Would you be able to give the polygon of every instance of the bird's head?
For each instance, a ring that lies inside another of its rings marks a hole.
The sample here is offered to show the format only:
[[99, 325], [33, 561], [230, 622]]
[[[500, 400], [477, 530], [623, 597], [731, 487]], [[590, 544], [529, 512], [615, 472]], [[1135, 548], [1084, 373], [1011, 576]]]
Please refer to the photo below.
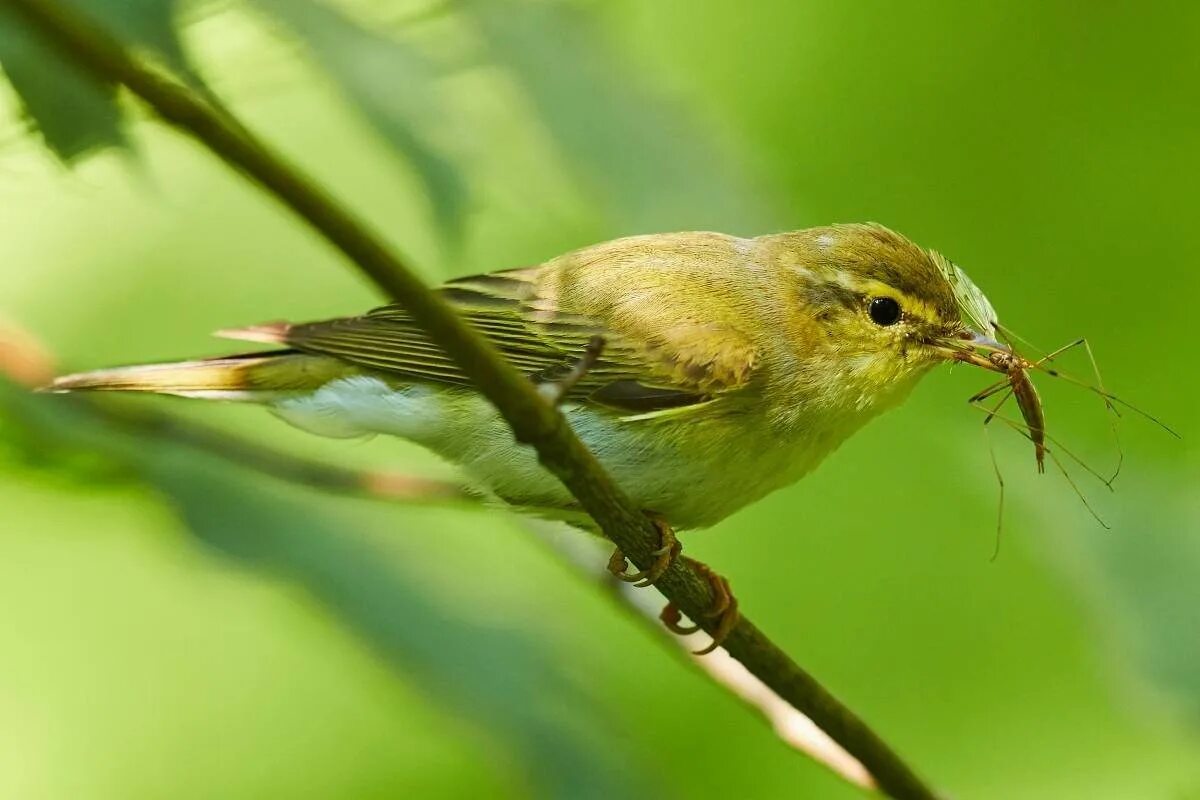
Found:
[[920, 376], [939, 363], [958, 360], [995, 370], [991, 362], [977, 352], [1002, 348], [994, 340], [996, 314], [985, 296], [958, 267], [936, 251], [923, 249], [899, 234], [877, 224], [848, 224], [816, 228], [780, 235], [770, 244], [776, 264], [784, 269], [794, 296], [789, 306], [803, 338], [797, 350], [805, 363], [795, 376], [808, 396], [825, 397], [830, 405], [876, 411], [900, 401]]

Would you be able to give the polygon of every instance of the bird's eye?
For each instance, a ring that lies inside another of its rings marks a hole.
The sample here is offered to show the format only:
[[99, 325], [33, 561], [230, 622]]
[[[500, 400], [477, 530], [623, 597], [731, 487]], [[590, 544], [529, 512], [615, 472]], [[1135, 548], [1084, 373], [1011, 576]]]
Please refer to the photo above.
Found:
[[870, 301], [868, 312], [872, 321], [881, 326], [891, 326], [898, 322], [902, 315], [901, 308], [898, 302], [890, 297], [876, 297]]

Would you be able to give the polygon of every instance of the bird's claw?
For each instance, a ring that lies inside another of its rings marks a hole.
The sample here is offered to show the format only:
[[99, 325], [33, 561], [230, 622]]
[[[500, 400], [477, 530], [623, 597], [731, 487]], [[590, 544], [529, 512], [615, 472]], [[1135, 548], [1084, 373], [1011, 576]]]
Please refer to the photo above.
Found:
[[[696, 655], [706, 655], [721, 645], [740, 619], [737, 601], [731, 590], [728, 580], [701, 562], [689, 559], [689, 563], [706, 578], [713, 590], [715, 597], [713, 604], [704, 616], [718, 621], [712, 635], [714, 640], [706, 647], [693, 653]], [[673, 603], [668, 603], [661, 612], [660, 619], [669, 630], [678, 635], [685, 636], [699, 631], [702, 627], [696, 624], [690, 625], [679, 624], [683, 614]]]
[[651, 586], [668, 569], [681, 552], [681, 546], [673, 530], [666, 521], [654, 514], [646, 513], [660, 533], [660, 547], [651, 553], [656, 559], [648, 569], [632, 573], [626, 573], [629, 565], [620, 548], [615, 549], [608, 563], [608, 571], [622, 581], [633, 583], [640, 587]]

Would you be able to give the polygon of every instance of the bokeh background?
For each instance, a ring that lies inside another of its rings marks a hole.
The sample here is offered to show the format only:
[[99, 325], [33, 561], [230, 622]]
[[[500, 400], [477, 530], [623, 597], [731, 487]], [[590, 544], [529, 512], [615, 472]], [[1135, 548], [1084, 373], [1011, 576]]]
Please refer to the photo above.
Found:
[[[698, 228], [749, 234], [841, 221], [878, 220], [952, 256], [987, 291], [1005, 323], [1047, 349], [1086, 333], [1110, 388], [1175, 425], [1182, 442], [1127, 413], [1120, 424], [1125, 466], [1113, 493], [1074, 466], [1078, 486], [1112, 530], [1101, 529], [1060, 474], [1035, 475], [1028, 443], [999, 426], [990, 437], [1007, 484], [1003, 539], [993, 562], [998, 490], [980, 416], [964, 403], [982, 376], [945, 370], [927, 379], [908, 403], [853, 438], [815, 474], [684, 543], [730, 578], [747, 612], [954, 798], [1200, 798], [1200, 386], [1192, 344], [1199, 287], [1200, 6], [1173, 3], [713, 2], [306, 3], [264, 1], [180, 6], [175, 15], [189, 68], [258, 131], [376, 225], [430, 280], [537, 262], [570, 248], [629, 233]], [[0, 393], [0, 796], [17, 798], [502, 797], [857, 797], [863, 794], [781, 744], [762, 721], [688, 664], [505, 513], [333, 498], [240, 469], [151, 433], [122, 431], [56, 398], [30, 397], [8, 382]], [[359, 312], [380, 298], [314, 235], [211, 157], [119, 100], [125, 149], [79, 146], [71, 171], [57, 163], [9, 93], [0, 120], [0, 311], [11, 356], [14, 327], [35, 335], [66, 369], [221, 353], [209, 330], [279, 318], [303, 319]], [[403, 442], [324, 442], [249, 408], [137, 397], [134, 402], [332, 463], [450, 477], [454, 470]], [[1100, 471], [1117, 459], [1108, 421], [1094, 394], [1040, 377], [1051, 432]], [[0, 33], [0, 59], [15, 65], [12, 19]]]

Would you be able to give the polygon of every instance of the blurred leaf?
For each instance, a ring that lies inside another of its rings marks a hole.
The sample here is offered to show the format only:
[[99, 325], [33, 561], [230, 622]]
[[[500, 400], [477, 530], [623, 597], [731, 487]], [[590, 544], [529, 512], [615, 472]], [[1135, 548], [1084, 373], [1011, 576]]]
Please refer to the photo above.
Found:
[[683, 103], [649, 87], [641, 75], [626, 67], [599, 36], [594, 22], [583, 8], [560, 2], [505, 2], [478, 0], [465, 6], [484, 32], [495, 58], [510, 68], [529, 93], [544, 123], [562, 144], [570, 162], [578, 166], [581, 179], [594, 188], [620, 230], [708, 229], [751, 232], [770, 227], [775, 217], [769, 207], [752, 193], [728, 157], [714, 145]]
[[[379, 543], [396, 534], [395, 523], [403, 509], [380, 509], [374, 514], [351, 513], [355, 504], [277, 485], [265, 485], [260, 476], [233, 468], [213, 457], [161, 439], [142, 440], [111, 430], [95, 406], [82, 398], [33, 395], [0, 379], [0, 423], [25, 431], [12, 445], [26, 444], [44, 454], [58, 454], [55, 471], [70, 474], [83, 453], [113, 465], [114, 474], [137, 475], [169, 497], [175, 510], [200, 542], [249, 567], [282, 575], [299, 583], [404, 676], [445, 709], [481, 725], [516, 756], [537, 796], [583, 798], [640, 797], [655, 787], [628, 757], [619, 759], [620, 749], [557, 655], [517, 625], [498, 629], [442, 607], [435, 596], [423, 592]], [[603, 748], [593, 745], [598, 735], [606, 739]]]
[[539, 796], [583, 798], [635, 797], [634, 771], [618, 767], [609, 749], [589, 745], [588, 700], [570, 685], [556, 657], [518, 627], [491, 628], [438, 606], [434, 597], [423, 594], [386, 551], [368, 539], [353, 517], [334, 514], [332, 505], [268, 487], [189, 455], [160, 461], [148, 477], [173, 498], [184, 521], [199, 538], [231, 558], [300, 581], [340, 619], [445, 708], [484, 725], [498, 741], [515, 750]]
[[[77, 440], [67, 434], [79, 426], [88, 425], [79, 403], [70, 398], [58, 398], [66, 402], [54, 404], [46, 401], [48, 397], [34, 394], [26, 388], [13, 382], [4, 374], [0, 372], [0, 459], [18, 463], [26, 467], [46, 471], [67, 481], [85, 482], [90, 485], [124, 482], [136, 479], [136, 473], [130, 466], [97, 450], [97, 438]], [[92, 425], [93, 437], [99, 434], [99, 429]]]
[[58, 0], [64, 4], [74, 6], [91, 20], [122, 41], [150, 52], [178, 72], [191, 75], [192, 70], [184, 53], [177, 33], [176, 18], [176, 0]]
[[27, 27], [11, 9], [0, 4], [0, 66], [21, 100], [23, 113], [36, 125], [48, 147], [63, 161], [69, 163], [94, 150], [112, 146], [123, 146], [126, 142], [122, 127], [122, 116], [116, 101], [115, 86], [98, 82], [78, 69], [72, 62], [61, 57], [56, 49]]
[[[48, 147], [66, 163], [97, 149], [128, 144], [123, 131], [124, 116], [117, 102], [116, 87], [89, 76], [30, 28], [10, 9], [0, 7], [0, 65], [22, 101], [24, 111], [41, 132]], [[73, 5], [87, 18], [121, 40], [152, 52], [181, 74], [197, 80], [184, 55], [174, 24], [175, 0], [61, 0], [68, 5]]]
[[382, 137], [412, 165], [427, 189], [435, 219], [443, 234], [451, 241], [459, 239], [467, 196], [466, 182], [458, 169], [428, 133], [431, 122], [446, 115], [433, 84], [437, 74], [432, 66], [421, 54], [398, 39], [389, 38], [363, 28], [330, 7], [312, 0], [255, 0], [259, 6], [278, 19], [307, 44], [313, 56]]

